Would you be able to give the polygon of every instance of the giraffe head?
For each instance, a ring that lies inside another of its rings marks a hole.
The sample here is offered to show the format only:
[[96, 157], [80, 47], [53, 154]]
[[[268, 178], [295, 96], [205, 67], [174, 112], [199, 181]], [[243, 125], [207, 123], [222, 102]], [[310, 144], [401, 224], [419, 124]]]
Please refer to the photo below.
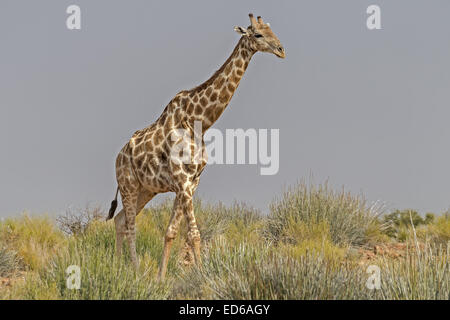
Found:
[[258, 51], [272, 53], [281, 58], [285, 58], [285, 51], [279, 40], [276, 35], [272, 31], [269, 23], [264, 23], [261, 17], [259, 15], [256, 20], [251, 12], [249, 15], [251, 24], [248, 28], [244, 28], [238, 26], [233, 29], [244, 37], [248, 37], [249, 41], [249, 44], [253, 50]]

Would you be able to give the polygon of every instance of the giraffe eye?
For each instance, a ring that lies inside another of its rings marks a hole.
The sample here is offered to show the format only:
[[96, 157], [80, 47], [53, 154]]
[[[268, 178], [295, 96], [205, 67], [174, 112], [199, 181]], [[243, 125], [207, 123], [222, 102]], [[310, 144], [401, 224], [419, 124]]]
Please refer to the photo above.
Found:
[[264, 37], [260, 34], [255, 34], [254, 36], [255, 38], [259, 38]]

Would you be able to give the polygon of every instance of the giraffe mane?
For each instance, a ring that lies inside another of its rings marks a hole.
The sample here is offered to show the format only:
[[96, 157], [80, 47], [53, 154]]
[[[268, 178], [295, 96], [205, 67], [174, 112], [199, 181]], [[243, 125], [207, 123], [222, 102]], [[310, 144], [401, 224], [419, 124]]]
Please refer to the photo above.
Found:
[[238, 43], [235, 47], [233, 51], [227, 59], [218, 70], [216, 70], [212, 76], [207, 80], [199, 85], [187, 91], [189, 92], [193, 92], [200, 91], [206, 88], [211, 85], [214, 81], [224, 70], [236, 53], [244, 40], [244, 38], [241, 38]]

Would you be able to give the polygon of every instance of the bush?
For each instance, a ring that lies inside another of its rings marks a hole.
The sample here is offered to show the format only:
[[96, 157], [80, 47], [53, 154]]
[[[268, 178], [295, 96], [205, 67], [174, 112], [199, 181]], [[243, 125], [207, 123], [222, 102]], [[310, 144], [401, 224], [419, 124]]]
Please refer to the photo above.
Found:
[[66, 235], [77, 235], [83, 233], [89, 226], [93, 221], [103, 220], [106, 216], [100, 207], [91, 207], [87, 206], [83, 209], [76, 209], [78, 210], [71, 209], [67, 210], [65, 214], [58, 217], [56, 220], [59, 227]]
[[46, 216], [40, 217], [32, 217], [24, 215], [20, 218], [8, 219], [0, 224], [0, 242], [4, 243], [17, 253], [26, 268], [30, 270], [37, 270], [44, 267], [49, 259], [55, 254], [60, 246], [64, 245], [65, 239], [63, 235], [57, 228], [52, 220]]
[[344, 190], [337, 192], [330, 189], [327, 183], [317, 186], [301, 183], [282, 194], [282, 199], [274, 201], [271, 205], [271, 211], [269, 216], [265, 233], [268, 239], [276, 242], [281, 241], [290, 241], [289, 236], [287, 233], [291, 224], [300, 221], [305, 223], [309, 226], [325, 222], [329, 225], [331, 239], [335, 245], [361, 245], [367, 243], [369, 239], [368, 233], [380, 214], [380, 210], [379, 205], [367, 206], [365, 199], [361, 196], [354, 196]]
[[448, 212], [439, 217], [434, 219], [431, 223], [429, 223], [424, 226], [419, 227], [417, 231], [418, 237], [424, 241], [428, 241], [433, 243], [437, 245], [449, 246], [450, 242], [450, 213]]
[[386, 226], [385, 233], [389, 236], [401, 241], [405, 241], [408, 237], [409, 229], [412, 227], [411, 220], [415, 228], [421, 225], [428, 224], [433, 222], [435, 218], [434, 214], [428, 213], [423, 219], [417, 211], [409, 209], [405, 210], [397, 210], [387, 215], [383, 216], [383, 222]]
[[198, 223], [199, 229], [203, 242], [207, 243], [217, 237], [223, 235], [230, 238], [237, 235], [233, 231], [234, 228], [240, 228], [237, 233], [245, 235], [247, 234], [243, 230], [244, 228], [253, 226], [261, 220], [261, 215], [259, 211], [242, 203], [235, 203], [229, 207], [226, 206], [221, 203], [214, 205], [209, 204], [203, 205], [201, 201], [197, 199], [195, 208], [195, 212]]
[[17, 254], [13, 251], [6, 248], [0, 248], [0, 277], [8, 277], [12, 275], [18, 270], [20, 266], [19, 261]]
[[307, 224], [302, 221], [293, 221], [287, 228], [285, 234], [289, 242], [278, 244], [278, 249], [286, 255], [295, 259], [300, 259], [308, 254], [313, 255], [319, 255], [330, 264], [333, 263], [337, 266], [342, 262], [344, 257], [346, 256], [347, 248], [338, 247], [331, 241], [330, 228], [328, 223], [324, 221], [316, 224]]

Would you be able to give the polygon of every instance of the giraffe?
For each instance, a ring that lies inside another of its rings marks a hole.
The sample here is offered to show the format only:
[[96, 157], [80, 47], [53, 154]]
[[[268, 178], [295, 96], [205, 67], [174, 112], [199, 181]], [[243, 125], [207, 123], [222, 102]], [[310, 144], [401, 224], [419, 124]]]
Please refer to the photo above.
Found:
[[[253, 55], [258, 51], [271, 53], [280, 58], [285, 58], [285, 51], [279, 40], [272, 31], [270, 25], [265, 23], [259, 15], [256, 20], [250, 12], [250, 26], [246, 28], [237, 26], [233, 29], [242, 36], [226, 62], [204, 83], [192, 89], [179, 92], [168, 104], [158, 119], [148, 127], [135, 132], [129, 141], [121, 150], [116, 159], [116, 176], [118, 184], [115, 198], [112, 202], [107, 220], [113, 218], [117, 205], [117, 197], [120, 190], [123, 208], [114, 219], [116, 231], [116, 255], [121, 256], [123, 242], [126, 237], [129, 247], [132, 262], [137, 269], [135, 218], [144, 207], [157, 193], [174, 192], [175, 198], [170, 220], [164, 236], [164, 246], [158, 274], [158, 279], [163, 280], [165, 276], [172, 243], [176, 236], [181, 219], [185, 217], [188, 225], [187, 242], [197, 264], [201, 264], [200, 247], [200, 236], [193, 210], [193, 195], [199, 183], [200, 176], [206, 164], [207, 160], [203, 135], [217, 120], [229, 103]], [[196, 149], [192, 140], [188, 146], [197, 160], [185, 163], [176, 160], [171, 153], [179, 141], [170, 137], [176, 129], [183, 129], [195, 135], [194, 128], [195, 123], [201, 123], [200, 139], [202, 144]]]

